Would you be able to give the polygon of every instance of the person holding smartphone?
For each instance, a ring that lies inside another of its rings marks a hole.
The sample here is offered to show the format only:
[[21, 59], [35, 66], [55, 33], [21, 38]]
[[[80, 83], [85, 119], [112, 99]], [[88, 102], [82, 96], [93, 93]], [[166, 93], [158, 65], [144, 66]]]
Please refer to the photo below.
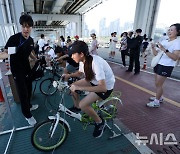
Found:
[[154, 55], [156, 55], [158, 54], [156, 46], [158, 46], [158, 50], [159, 49], [164, 52], [161, 58], [158, 63], [154, 68], [155, 76], [156, 95], [156, 97], [150, 97], [150, 101], [152, 102], [147, 103], [147, 106], [150, 107], [155, 108], [160, 107], [160, 102], [164, 101], [163, 100], [162, 96], [163, 94], [163, 85], [167, 77], [170, 77], [174, 67], [175, 67], [176, 63], [176, 61], [180, 59], [180, 41], [178, 38], [179, 35], [180, 37], [180, 23], [175, 24], [171, 25], [167, 33], [168, 35], [168, 39], [164, 40], [161, 42], [156, 44], [152, 43], [152, 50]]

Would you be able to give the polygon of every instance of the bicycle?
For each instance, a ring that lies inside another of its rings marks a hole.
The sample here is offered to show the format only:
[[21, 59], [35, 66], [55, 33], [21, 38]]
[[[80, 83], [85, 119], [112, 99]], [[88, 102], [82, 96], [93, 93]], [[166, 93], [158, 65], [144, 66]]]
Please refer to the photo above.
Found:
[[60, 79], [62, 74], [63, 70], [62, 68], [59, 68], [59, 63], [54, 59], [52, 59], [50, 63], [51, 65], [51, 67], [46, 67], [45, 69], [49, 71], [51, 71], [49, 72], [53, 75], [52, 76], [47, 78], [48, 79], [43, 79], [45, 80], [41, 81], [40, 85], [40, 89], [41, 93], [47, 96], [50, 96], [57, 92], [57, 87], [56, 89], [53, 85], [53, 81], [56, 81]]
[[[51, 67], [46, 67], [45, 70], [50, 71], [50, 75], [53, 75], [45, 79], [40, 82], [40, 89], [41, 93], [47, 96], [51, 96], [57, 92], [57, 87], [56, 89], [53, 85], [53, 81], [57, 81], [60, 80], [61, 76], [62, 78], [63, 68], [59, 67], [59, 62], [58, 62], [54, 59], [52, 59], [50, 63], [51, 65]], [[80, 79], [76, 77], [72, 77], [68, 79], [68, 82], [69, 84], [74, 82]]]
[[[67, 83], [60, 81], [54, 81], [53, 84], [54, 87], [57, 87], [61, 94], [61, 97], [58, 110], [55, 116], [48, 116], [48, 120], [43, 122], [36, 126], [32, 133], [31, 138], [32, 145], [39, 150], [45, 151], [49, 151], [53, 150], [62, 145], [65, 141], [68, 135], [68, 134], [71, 130], [69, 123], [64, 119], [66, 118], [61, 117], [61, 113], [64, 113], [64, 116], [67, 115], [73, 118], [77, 119], [83, 123], [83, 127], [85, 130], [87, 126], [94, 123], [93, 119], [86, 114], [84, 113], [75, 113], [66, 108], [63, 104], [65, 103], [64, 98], [65, 93], [69, 92], [69, 87]], [[116, 96], [112, 95], [105, 100], [93, 103], [92, 106], [94, 109], [104, 120], [109, 121], [111, 120], [114, 126], [121, 132], [121, 130], [117, 125], [113, 123], [113, 119], [114, 119], [117, 113], [117, 104], [120, 103], [122, 104], [121, 100]], [[110, 138], [113, 138], [122, 135], [122, 133], [118, 133], [118, 135], [107, 123], [106, 126], [113, 134]], [[114, 103], [107, 103], [111, 101]]]

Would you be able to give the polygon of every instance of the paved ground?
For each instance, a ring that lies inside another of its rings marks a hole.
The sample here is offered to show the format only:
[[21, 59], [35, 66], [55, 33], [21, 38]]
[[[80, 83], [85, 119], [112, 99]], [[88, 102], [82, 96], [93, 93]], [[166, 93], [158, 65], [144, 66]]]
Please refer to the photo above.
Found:
[[175, 135], [177, 142], [180, 142], [180, 116], [179, 118], [180, 112], [180, 92], [179, 90], [180, 82], [169, 79], [165, 82], [164, 88], [164, 92], [165, 102], [161, 104], [161, 108], [149, 108], [145, 106], [148, 101], [149, 97], [155, 96], [154, 79], [153, 74], [145, 73], [147, 72], [142, 72], [138, 75], [133, 75], [133, 73], [127, 73], [124, 69], [119, 66], [115, 64], [110, 64], [116, 76], [116, 84], [115, 89], [121, 90], [122, 94], [123, 107], [119, 107], [119, 113], [118, 118], [129, 130], [135, 134], [138, 133], [142, 136], [148, 137], [147, 138], [150, 143], [151, 137], [153, 140], [153, 133], [157, 136], [158, 142], [156, 145], [153, 141], [153, 144], [147, 143], [148, 147], [150, 147], [156, 154], [158, 151], [165, 153], [164, 149], [169, 150], [169, 146], [174, 148], [176, 154], [180, 153], [179, 152], [174, 145], [160, 145], [160, 134], [163, 135], [162, 140], [165, 141], [167, 135], [171, 133]]

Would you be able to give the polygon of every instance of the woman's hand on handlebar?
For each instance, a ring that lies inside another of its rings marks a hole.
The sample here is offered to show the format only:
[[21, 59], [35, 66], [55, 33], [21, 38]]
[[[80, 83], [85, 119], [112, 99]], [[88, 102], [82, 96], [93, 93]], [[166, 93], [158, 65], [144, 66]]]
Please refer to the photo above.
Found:
[[79, 86], [75, 85], [72, 84], [70, 88], [71, 91], [74, 92], [80, 91], [81, 89]]
[[63, 73], [62, 78], [64, 78], [65, 82], [66, 80], [67, 82], [70, 77], [70, 74], [64, 74]]

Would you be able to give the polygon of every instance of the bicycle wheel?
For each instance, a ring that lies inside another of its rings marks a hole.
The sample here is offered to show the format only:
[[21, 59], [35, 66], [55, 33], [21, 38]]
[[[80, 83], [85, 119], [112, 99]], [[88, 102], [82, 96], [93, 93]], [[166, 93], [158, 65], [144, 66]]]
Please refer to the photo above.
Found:
[[68, 129], [66, 124], [61, 121], [58, 124], [55, 131], [54, 132], [53, 136], [51, 137], [52, 132], [55, 122], [54, 120], [49, 120], [44, 122], [43, 122], [34, 129], [31, 137], [31, 141], [33, 146], [39, 150], [46, 151], [50, 151], [58, 147], [63, 144], [63, 143], [67, 137], [68, 133]]
[[45, 95], [50, 96], [54, 94], [57, 90], [57, 88], [53, 87], [53, 83], [54, 79], [53, 78], [49, 78], [44, 80], [40, 83], [40, 91]]

